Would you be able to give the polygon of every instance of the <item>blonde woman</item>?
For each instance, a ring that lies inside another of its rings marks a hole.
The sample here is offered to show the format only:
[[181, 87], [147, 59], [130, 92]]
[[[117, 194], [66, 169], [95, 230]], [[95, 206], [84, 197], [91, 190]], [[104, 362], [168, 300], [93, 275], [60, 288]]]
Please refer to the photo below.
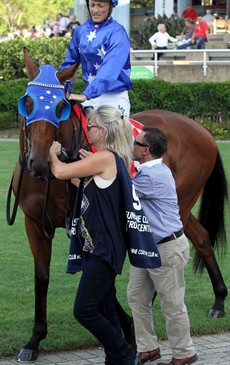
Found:
[[133, 146], [132, 129], [129, 120], [123, 116], [117, 108], [108, 106], [101, 106], [90, 115], [87, 126], [90, 142], [96, 147], [97, 153], [91, 154], [84, 150], [80, 150], [81, 160], [68, 164], [63, 163], [56, 158], [60, 154], [61, 146], [58, 142], [54, 142], [50, 149], [51, 168], [55, 177], [62, 180], [77, 178], [82, 179], [79, 190], [82, 190], [82, 194], [78, 194], [77, 205], [81, 199], [79, 219], [73, 219], [72, 236], [78, 239], [77, 230], [81, 237], [83, 249], [81, 253], [84, 257], [83, 272], [79, 284], [74, 305], [74, 317], [103, 344], [106, 356], [105, 365], [142, 365], [139, 360], [129, 347], [122, 335], [122, 333], [115, 309], [115, 281], [116, 275], [121, 273], [126, 253], [126, 212], [124, 208], [124, 189], [118, 177], [120, 162], [126, 167], [121, 172], [127, 175], [131, 163]]

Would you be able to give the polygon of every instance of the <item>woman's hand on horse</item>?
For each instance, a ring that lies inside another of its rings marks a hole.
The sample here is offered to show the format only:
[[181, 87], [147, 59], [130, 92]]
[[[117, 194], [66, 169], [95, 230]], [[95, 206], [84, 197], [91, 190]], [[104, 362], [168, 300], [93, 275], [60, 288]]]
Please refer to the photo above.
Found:
[[50, 148], [50, 155], [55, 155], [57, 156], [61, 154], [61, 144], [59, 142], [55, 141], [54, 140]]
[[86, 150], [81, 148], [79, 151], [79, 155], [80, 159], [84, 159], [88, 157], [94, 153], [90, 151], [88, 151]]
[[68, 98], [68, 100], [73, 100], [83, 103], [81, 102], [85, 102], [87, 100], [87, 96], [83, 94], [70, 94]]

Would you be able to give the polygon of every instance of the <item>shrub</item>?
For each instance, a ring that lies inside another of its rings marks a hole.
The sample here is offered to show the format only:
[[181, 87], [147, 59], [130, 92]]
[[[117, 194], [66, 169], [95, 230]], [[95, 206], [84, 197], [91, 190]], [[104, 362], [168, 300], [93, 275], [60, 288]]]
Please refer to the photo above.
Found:
[[[131, 114], [150, 109], [163, 109], [175, 112], [189, 117], [195, 119], [209, 129], [216, 139], [225, 139], [230, 137], [229, 123], [230, 97], [230, 82], [220, 83], [202, 83], [190, 84], [172, 83], [160, 80], [134, 80], [133, 87], [129, 93], [131, 105]], [[0, 129], [6, 128], [10, 123], [17, 124], [17, 106], [18, 100], [25, 92], [28, 79], [19, 79], [12, 81], [4, 81], [0, 82]], [[72, 90], [73, 93], [80, 93], [84, 90], [85, 86], [83, 81], [77, 78], [74, 83]], [[221, 117], [223, 124], [212, 121]], [[6, 121], [7, 115], [9, 115], [9, 121]], [[12, 113], [15, 117], [12, 122]], [[1, 115], [6, 112], [10, 113]]]
[[17, 38], [4, 42], [0, 42], [0, 54], [3, 55], [0, 59], [0, 77], [4, 80], [9, 80], [21, 78], [27, 76], [23, 60], [23, 47], [27, 47], [29, 51], [32, 56], [34, 63], [38, 65], [47, 64], [52, 64], [55, 68], [59, 69], [60, 64], [64, 61], [65, 56], [70, 39], [71, 38], [66, 37], [50, 38], [25, 38], [17, 37]]

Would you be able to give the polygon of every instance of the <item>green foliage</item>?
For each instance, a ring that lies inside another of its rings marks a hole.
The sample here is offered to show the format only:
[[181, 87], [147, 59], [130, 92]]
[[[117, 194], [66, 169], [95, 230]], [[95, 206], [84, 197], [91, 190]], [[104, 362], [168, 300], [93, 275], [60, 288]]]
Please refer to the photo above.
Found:
[[201, 83], [172, 83], [161, 80], [134, 80], [132, 88], [129, 93], [131, 102], [132, 112], [137, 112], [148, 109], [165, 109], [195, 118], [196, 117], [209, 117], [221, 111], [222, 118], [226, 120], [229, 118], [230, 102], [230, 82], [214, 83], [209, 82]]
[[154, 22], [146, 22], [142, 21], [136, 26], [132, 27], [130, 31], [131, 43], [133, 49], [151, 49], [151, 46], [149, 42], [149, 39], [153, 33], [154, 34], [157, 30], [157, 24]]
[[61, 12], [65, 15], [69, 15], [69, 9], [73, 7], [73, 0], [22, 0], [2, 0], [0, 3], [0, 33], [4, 33], [6, 34], [11, 31], [13, 26], [17, 24], [20, 28], [22, 25], [26, 25], [30, 29], [34, 25], [42, 25], [52, 21], [55, 19], [57, 13]]
[[182, 30], [184, 27], [184, 18], [174, 18], [173, 16], [169, 18], [166, 15], [162, 16], [158, 15], [158, 18], [154, 18], [154, 21], [148, 22], [142, 21], [137, 25], [131, 28], [130, 35], [133, 49], [151, 49], [151, 46], [149, 42], [149, 38], [158, 31], [157, 26], [162, 23], [166, 24], [167, 30], [170, 36], [175, 37], [181, 34]]
[[[216, 139], [225, 139], [230, 138], [229, 120], [230, 100], [230, 82], [214, 83], [198, 83], [192, 84], [172, 83], [159, 80], [134, 80], [133, 87], [129, 92], [131, 107], [131, 113], [134, 113], [150, 109], [162, 109], [172, 111], [195, 119], [208, 128]], [[17, 120], [17, 106], [18, 100], [25, 92], [28, 79], [23, 78], [18, 80], [4, 81], [0, 83], [0, 116], [2, 112], [9, 112], [9, 118], [12, 122], [12, 114], [15, 115], [15, 120]], [[78, 74], [72, 89], [72, 93], [80, 93], [84, 90], [85, 85]], [[5, 129], [9, 122], [5, 121], [6, 115], [0, 118], [0, 129]], [[222, 123], [215, 123], [215, 119], [219, 115], [221, 115]]]
[[1, 130], [10, 129], [15, 123], [15, 113], [9, 112], [0, 112], [0, 126]]
[[216, 122], [213, 122], [211, 118], [198, 118], [198, 122], [204, 126], [205, 128], [209, 130], [209, 131], [213, 136], [216, 140], [223, 140], [230, 139], [230, 129], [227, 125], [227, 123], [225, 123], [222, 125]]
[[10, 80], [19, 78], [26, 77], [26, 71], [24, 67], [23, 56], [23, 47], [27, 47], [29, 51], [33, 58], [34, 63], [38, 65], [46, 64], [50, 63], [56, 68], [58, 69], [60, 65], [64, 60], [70, 39], [71, 38], [66, 37], [52, 38], [33, 38], [35, 39], [28, 38], [24, 39], [20, 37], [16, 37], [18, 38], [3, 42], [0, 43], [0, 53], [4, 56], [0, 58], [0, 77], [6, 80]]

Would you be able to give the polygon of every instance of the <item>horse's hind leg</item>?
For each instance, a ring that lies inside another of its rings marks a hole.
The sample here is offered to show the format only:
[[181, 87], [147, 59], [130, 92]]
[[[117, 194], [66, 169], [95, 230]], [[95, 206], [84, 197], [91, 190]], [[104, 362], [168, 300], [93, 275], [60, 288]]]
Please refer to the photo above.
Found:
[[32, 220], [26, 216], [25, 219], [25, 225], [27, 234], [34, 260], [35, 274], [35, 310], [33, 331], [32, 336], [28, 342], [20, 351], [16, 358], [19, 361], [33, 361], [37, 359], [38, 355], [39, 342], [46, 337], [47, 333], [47, 296], [49, 281], [49, 272], [51, 255], [52, 241], [44, 236], [41, 227]]
[[209, 312], [208, 317], [220, 317], [225, 315], [224, 306], [224, 301], [228, 293], [227, 288], [225, 284], [220, 270], [210, 241], [209, 234], [205, 228], [201, 225], [195, 217], [191, 213], [185, 227], [185, 233], [188, 238], [192, 243], [198, 254], [202, 259], [208, 272], [213, 288], [215, 296], [215, 300], [211, 310]]
[[134, 325], [133, 318], [127, 313], [125, 311], [121, 305], [118, 301], [117, 297], [116, 299], [116, 310], [120, 323], [123, 333], [125, 339], [131, 348], [136, 352], [136, 342], [135, 338]]

